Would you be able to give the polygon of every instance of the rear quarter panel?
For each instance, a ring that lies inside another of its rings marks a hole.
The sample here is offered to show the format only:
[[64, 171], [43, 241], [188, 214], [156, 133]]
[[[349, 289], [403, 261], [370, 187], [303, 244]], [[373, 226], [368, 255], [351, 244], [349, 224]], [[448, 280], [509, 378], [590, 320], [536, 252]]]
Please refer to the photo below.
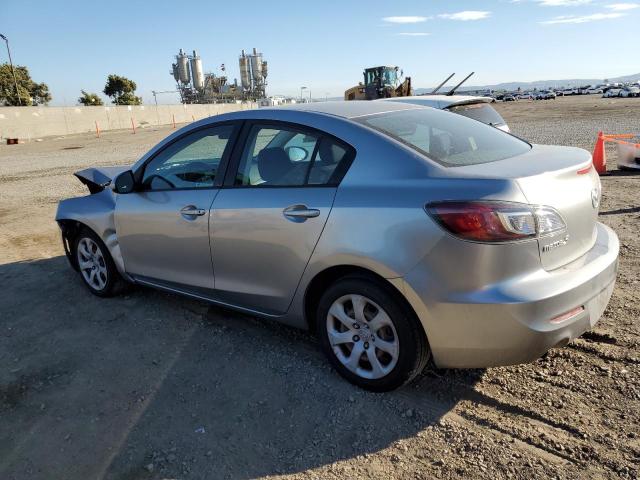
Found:
[[[509, 179], [457, 178], [455, 168], [444, 169], [430, 162], [403, 145], [390, 139], [381, 140], [370, 134], [371, 140], [352, 143], [357, 152], [354, 162], [338, 189], [332, 211], [319, 241], [310, 260], [290, 309], [291, 315], [303, 316], [305, 292], [309, 283], [321, 272], [333, 266], [354, 266], [364, 268], [388, 279], [398, 278], [405, 275], [426, 258], [432, 259], [439, 272], [434, 272], [434, 282], [438, 282], [438, 274], [449, 270], [449, 257], [437, 257], [439, 251], [450, 253], [451, 249], [442, 247], [453, 243], [457, 245], [468, 243], [454, 238], [443, 230], [427, 215], [424, 206], [431, 201], [489, 199], [522, 202], [527, 201], [515, 182]], [[535, 262], [539, 262], [536, 245], [532, 247]]]

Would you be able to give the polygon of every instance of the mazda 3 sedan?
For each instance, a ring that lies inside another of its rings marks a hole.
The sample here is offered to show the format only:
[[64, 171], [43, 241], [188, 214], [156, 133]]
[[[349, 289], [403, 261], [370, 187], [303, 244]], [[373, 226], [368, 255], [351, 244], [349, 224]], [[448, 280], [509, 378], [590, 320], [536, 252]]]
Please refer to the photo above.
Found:
[[597, 221], [601, 186], [588, 152], [574, 148], [532, 145], [492, 127], [454, 113], [397, 102], [350, 102], [311, 103], [291, 108], [258, 109], [225, 114], [196, 122], [169, 136], [129, 168], [92, 168], [75, 174], [89, 189], [91, 195], [61, 201], [56, 215], [69, 261], [91, 292], [102, 297], [116, 294], [126, 282], [150, 286], [314, 331], [332, 366], [350, 382], [374, 391], [391, 390], [415, 378], [431, 358], [437, 367], [485, 367], [533, 361], [551, 348], [563, 345], [592, 327], [604, 311], [614, 288], [619, 244], [615, 232]]

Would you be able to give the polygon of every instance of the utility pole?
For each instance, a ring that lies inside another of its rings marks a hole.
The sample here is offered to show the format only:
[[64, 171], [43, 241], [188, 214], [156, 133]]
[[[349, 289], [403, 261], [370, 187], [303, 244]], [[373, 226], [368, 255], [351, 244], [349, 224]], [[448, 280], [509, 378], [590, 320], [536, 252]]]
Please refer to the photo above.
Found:
[[11, 72], [14, 80], [14, 84], [15, 86], [18, 103], [21, 107], [23, 105], [22, 104], [19, 92], [17, 80], [14, 69], [10, 52], [9, 43], [7, 37], [2, 34], [0, 34], [0, 38], [5, 41], [8, 54]]

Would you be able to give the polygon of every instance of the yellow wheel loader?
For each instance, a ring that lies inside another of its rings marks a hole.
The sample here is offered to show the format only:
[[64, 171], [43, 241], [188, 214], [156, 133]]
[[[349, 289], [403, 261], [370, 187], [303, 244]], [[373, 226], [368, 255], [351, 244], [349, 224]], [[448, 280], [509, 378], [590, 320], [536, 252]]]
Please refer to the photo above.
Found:
[[365, 69], [363, 73], [364, 75], [364, 82], [345, 91], [344, 100], [372, 100], [380, 98], [384, 98], [408, 96], [412, 96], [411, 77], [406, 77], [401, 83], [400, 79], [403, 74], [397, 66], [379, 66]]

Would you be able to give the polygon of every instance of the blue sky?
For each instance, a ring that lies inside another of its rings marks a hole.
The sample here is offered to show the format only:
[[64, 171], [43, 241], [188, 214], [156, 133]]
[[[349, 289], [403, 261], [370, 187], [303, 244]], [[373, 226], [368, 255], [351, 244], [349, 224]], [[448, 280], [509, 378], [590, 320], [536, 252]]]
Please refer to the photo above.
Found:
[[[363, 67], [384, 64], [399, 65], [418, 88], [432, 86], [454, 71], [460, 76], [475, 70], [474, 84], [566, 78], [605, 77], [639, 73], [637, 28], [640, 21], [640, 3], [624, 0], [405, 0], [401, 2], [371, 0], [223, 2], [194, 0], [188, 2], [121, 0], [105, 2], [57, 1], [1, 0], [0, 5], [0, 32], [9, 37], [14, 63], [28, 66], [35, 80], [48, 83], [54, 97], [53, 104], [75, 104], [81, 89], [101, 93], [108, 73], [117, 73], [135, 80], [145, 103], [153, 102], [152, 90], [174, 90], [175, 84], [168, 71], [178, 49], [199, 50], [206, 71], [218, 72], [219, 65], [225, 63], [229, 78], [239, 77], [237, 59], [241, 49], [259, 48], [269, 63], [268, 94], [296, 95], [301, 85], [309, 87], [314, 97], [337, 96], [360, 80]], [[4, 45], [0, 45], [0, 62], [7, 61]], [[172, 95], [160, 99], [164, 104], [176, 101]]]

